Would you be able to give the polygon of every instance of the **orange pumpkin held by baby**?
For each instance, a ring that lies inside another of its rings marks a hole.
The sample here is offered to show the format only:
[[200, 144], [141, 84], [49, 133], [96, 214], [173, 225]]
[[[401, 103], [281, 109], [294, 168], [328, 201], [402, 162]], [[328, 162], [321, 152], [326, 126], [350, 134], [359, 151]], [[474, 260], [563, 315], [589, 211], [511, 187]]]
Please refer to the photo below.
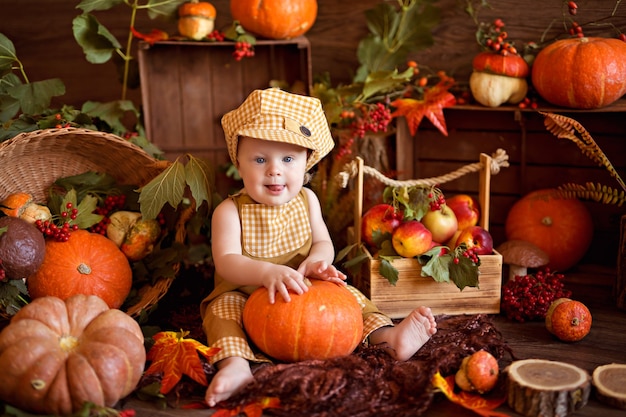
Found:
[[251, 294], [244, 307], [243, 318], [244, 327], [251, 341], [262, 351], [273, 358], [285, 362], [294, 362], [315, 359], [326, 359], [350, 355], [362, 340], [363, 322], [361, 308], [355, 297], [347, 288], [327, 281], [311, 280], [308, 291], [301, 295], [291, 294], [291, 302], [286, 302], [278, 294], [274, 304], [269, 303], [268, 292], [265, 287], [258, 288]]
[[245, 30], [269, 39], [288, 39], [303, 35], [312, 27], [316, 19], [318, 7], [317, 0], [238, 0], [230, 2], [230, 8], [233, 19], [239, 22]]
[[34, 299], [46, 296], [54, 296], [64, 300], [75, 294], [95, 295], [103, 299], [110, 308], [119, 308], [130, 292], [132, 284], [132, 270], [127, 258], [117, 246], [110, 240], [102, 235], [84, 230], [72, 231], [70, 239], [66, 242], [60, 242], [53, 240], [46, 240], [45, 254], [43, 262], [36, 273], [27, 278], [27, 285], [30, 297]]

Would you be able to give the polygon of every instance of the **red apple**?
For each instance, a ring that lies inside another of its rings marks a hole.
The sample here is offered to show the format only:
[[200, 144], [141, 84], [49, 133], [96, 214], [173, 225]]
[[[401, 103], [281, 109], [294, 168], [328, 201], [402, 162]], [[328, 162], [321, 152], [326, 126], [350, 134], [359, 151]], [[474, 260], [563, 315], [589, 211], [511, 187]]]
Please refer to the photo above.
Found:
[[421, 221], [432, 234], [433, 241], [442, 242], [447, 242], [454, 234], [457, 231], [458, 227], [457, 219], [452, 209], [444, 203], [438, 210], [430, 210], [422, 217]]
[[362, 216], [361, 229], [362, 240], [371, 248], [375, 248], [376, 244], [373, 237], [375, 232], [377, 231], [383, 234], [387, 233], [391, 235], [396, 228], [402, 223], [403, 217], [403, 213], [392, 206], [388, 204], [379, 204], [372, 207]]
[[480, 206], [477, 200], [473, 197], [466, 194], [458, 194], [446, 199], [446, 205], [450, 207], [455, 214], [457, 219], [459, 229], [464, 229], [468, 227], [477, 225], [480, 217]]
[[429, 250], [432, 242], [432, 234], [420, 221], [414, 220], [411, 220], [404, 222], [395, 229], [392, 235], [392, 246], [399, 255], [404, 257], [411, 258], [422, 254]]
[[456, 246], [458, 246], [464, 242], [469, 250], [469, 248], [474, 248], [476, 255], [487, 255], [493, 253], [493, 240], [491, 234], [485, 229], [477, 225], [475, 226], [471, 226], [462, 230], [456, 242]]

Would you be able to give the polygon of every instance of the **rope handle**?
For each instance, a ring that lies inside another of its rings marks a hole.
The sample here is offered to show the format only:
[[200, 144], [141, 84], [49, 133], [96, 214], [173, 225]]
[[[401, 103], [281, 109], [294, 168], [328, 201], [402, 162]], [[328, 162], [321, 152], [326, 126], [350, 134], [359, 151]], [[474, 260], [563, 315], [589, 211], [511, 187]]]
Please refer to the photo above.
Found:
[[354, 243], [361, 242], [361, 220], [363, 208], [363, 181], [364, 174], [368, 174], [384, 184], [393, 187], [407, 187], [419, 185], [433, 186], [449, 182], [469, 173], [479, 172], [479, 201], [481, 208], [480, 226], [488, 231], [489, 219], [489, 201], [491, 176], [499, 173], [501, 168], [509, 166], [508, 155], [504, 149], [498, 149], [490, 156], [481, 152], [479, 162], [470, 164], [444, 175], [424, 179], [398, 180], [390, 179], [372, 167], [364, 165], [364, 160], [360, 156], [345, 165], [343, 171], [338, 174], [342, 188], [346, 188], [350, 178], [356, 177], [356, 194], [354, 209]]

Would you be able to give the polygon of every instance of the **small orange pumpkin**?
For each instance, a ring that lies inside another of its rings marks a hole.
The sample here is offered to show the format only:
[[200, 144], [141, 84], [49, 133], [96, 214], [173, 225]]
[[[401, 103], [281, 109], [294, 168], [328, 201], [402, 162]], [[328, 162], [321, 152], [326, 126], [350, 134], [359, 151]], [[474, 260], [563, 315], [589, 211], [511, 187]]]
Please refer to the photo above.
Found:
[[541, 97], [553, 104], [566, 107], [584, 109], [590, 109], [608, 106], [626, 93], [626, 42], [617, 39], [590, 37], [586, 38], [575, 38], [559, 40], [546, 46], [535, 58], [532, 69], [532, 83]]
[[251, 294], [244, 307], [243, 318], [244, 327], [250, 338], [261, 351], [274, 358], [286, 362], [294, 362], [313, 359], [326, 359], [348, 355], [353, 352], [362, 339], [363, 325], [361, 308], [353, 294], [346, 288], [337, 284], [318, 280], [311, 280], [311, 285], [306, 293], [301, 295], [291, 294], [291, 302], [285, 302], [279, 295], [273, 305], [269, 303], [268, 292], [265, 287], [258, 288]]
[[594, 226], [592, 217], [585, 205], [579, 200], [575, 198], [567, 198], [558, 194], [555, 189], [544, 189], [530, 192], [515, 203], [508, 213], [505, 223], [505, 233], [508, 240], [521, 240], [529, 242], [538, 247], [548, 254], [550, 260], [548, 266], [551, 270], [564, 271], [574, 266], [582, 259], [592, 242]]
[[214, 28], [214, 23], [216, 16], [216, 8], [210, 3], [197, 0], [193, 0], [182, 4], [178, 9], [178, 30], [181, 35], [196, 40], [200, 40], [204, 38], [212, 32]]
[[477, 392], [481, 394], [491, 391], [495, 386], [499, 377], [499, 366], [496, 358], [490, 353], [484, 350], [480, 350], [464, 358], [459, 369], [455, 375], [455, 382], [463, 391], [472, 392]]
[[230, 8], [233, 19], [238, 21], [248, 31], [270, 39], [287, 39], [296, 37], [304, 34], [312, 27], [316, 19], [318, 7], [317, 0], [237, 0], [230, 2]]
[[66, 242], [58, 242], [50, 239], [46, 243], [44, 260], [36, 273], [27, 278], [27, 285], [30, 297], [34, 299], [46, 296], [55, 296], [64, 300], [73, 295], [78, 294], [95, 295], [103, 299], [110, 308], [119, 308], [130, 292], [132, 284], [132, 270], [126, 257], [118, 247], [110, 240], [102, 235], [84, 230], [78, 230], [71, 233], [71, 238]]
[[563, 341], [572, 342], [582, 340], [590, 331], [592, 323], [592, 317], [590, 311], [583, 303], [567, 298], [559, 298], [551, 304], [546, 315], [545, 323], [547, 330], [559, 339]]

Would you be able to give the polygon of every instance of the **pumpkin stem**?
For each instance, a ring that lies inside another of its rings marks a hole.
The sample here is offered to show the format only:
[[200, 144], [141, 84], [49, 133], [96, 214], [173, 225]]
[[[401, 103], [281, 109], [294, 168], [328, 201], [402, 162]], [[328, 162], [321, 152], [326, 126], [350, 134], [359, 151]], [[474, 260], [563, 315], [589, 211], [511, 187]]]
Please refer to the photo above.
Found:
[[80, 274], [87, 275], [91, 273], [92, 271], [90, 267], [86, 264], [84, 263], [82, 263], [78, 265], [77, 270]]
[[59, 347], [65, 352], [70, 352], [74, 350], [78, 344], [78, 340], [76, 337], [72, 336], [62, 336], [59, 340]]
[[541, 223], [546, 226], [551, 226], [553, 222], [551, 217], [550, 216], [546, 216], [541, 219]]

